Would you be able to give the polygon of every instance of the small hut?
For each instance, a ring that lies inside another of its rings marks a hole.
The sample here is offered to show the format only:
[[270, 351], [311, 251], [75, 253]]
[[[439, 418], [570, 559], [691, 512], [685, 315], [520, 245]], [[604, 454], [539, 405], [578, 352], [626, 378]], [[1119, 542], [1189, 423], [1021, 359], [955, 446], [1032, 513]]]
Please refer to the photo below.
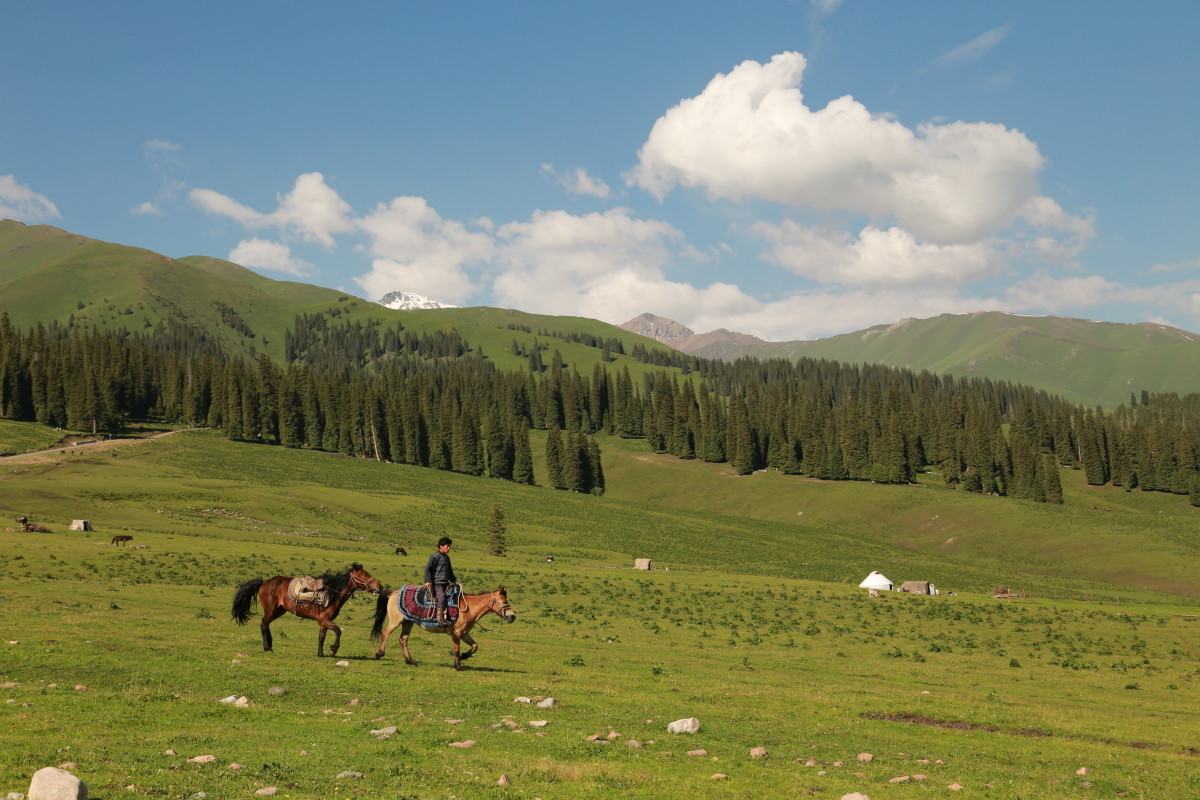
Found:
[[89, 520], [76, 519], [71, 522], [70, 529], [72, 531], [90, 532], [94, 530]]
[[937, 588], [930, 581], [904, 581], [898, 591], [916, 594], [929, 595], [934, 595], [938, 594]]
[[634, 564], [634, 569], [637, 570], [649, 571], [655, 569], [652, 560], [648, 558], [636, 558]]

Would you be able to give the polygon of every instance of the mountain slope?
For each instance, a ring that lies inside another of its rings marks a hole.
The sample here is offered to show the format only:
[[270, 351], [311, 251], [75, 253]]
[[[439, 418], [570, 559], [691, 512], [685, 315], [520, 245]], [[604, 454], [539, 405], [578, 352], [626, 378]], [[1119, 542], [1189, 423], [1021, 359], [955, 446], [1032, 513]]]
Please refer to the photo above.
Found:
[[721, 331], [695, 335], [676, 346], [685, 352], [704, 357], [731, 360], [742, 356], [790, 358], [810, 357], [855, 363], [871, 363], [966, 376], [977, 376], [1028, 384], [1088, 405], [1114, 406], [1128, 400], [1131, 392], [1200, 392], [1200, 335], [1153, 323], [1126, 324], [1051, 317], [1030, 317], [999, 312], [981, 312], [963, 315], [947, 314], [924, 320], [911, 319], [815, 341], [766, 342], [747, 335]]
[[[0, 307], [17, 327], [68, 320], [107, 329], [149, 330], [160, 322], [185, 324], [208, 332], [232, 353], [265, 353], [279, 360], [284, 356], [284, 333], [292, 327], [296, 315], [324, 313], [335, 323], [376, 321], [389, 327], [398, 323], [417, 334], [453, 328], [503, 370], [524, 368], [528, 358], [513, 352], [513, 340], [528, 351], [536, 339], [548, 346], [544, 361], [557, 349], [567, 364], [587, 373], [601, 358], [601, 349], [561, 338], [574, 335], [620, 340], [627, 353], [639, 344], [650, 349], [667, 349], [662, 344], [592, 319], [528, 314], [518, 311], [481, 307], [405, 311], [392, 309], [330, 289], [297, 282], [273, 280], [231, 262], [202, 255], [173, 259], [147, 250], [95, 240], [49, 226], [32, 226], [0, 219]], [[656, 368], [616, 354], [614, 363], [638, 375]]]

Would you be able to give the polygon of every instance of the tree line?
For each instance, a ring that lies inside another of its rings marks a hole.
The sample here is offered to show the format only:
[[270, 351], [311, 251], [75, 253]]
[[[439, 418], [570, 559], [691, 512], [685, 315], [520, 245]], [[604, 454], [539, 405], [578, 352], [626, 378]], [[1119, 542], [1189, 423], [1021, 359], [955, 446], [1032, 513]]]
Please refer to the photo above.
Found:
[[689, 374], [660, 369], [638, 378], [598, 361], [587, 376], [564, 363], [557, 350], [541, 372], [501, 372], [452, 332], [423, 338], [370, 325], [330, 324], [301, 316], [288, 336], [291, 359], [286, 363], [224, 355], [214, 341], [163, 325], [148, 333], [109, 332], [52, 325], [17, 332], [4, 316], [0, 321], [0, 415], [76, 429], [115, 431], [128, 419], [155, 419], [221, 428], [233, 439], [324, 450], [528, 483], [534, 482], [529, 430], [546, 429], [547, 483], [576, 491], [603, 491], [604, 473], [594, 432], [643, 439], [653, 451], [687, 459], [729, 463], [739, 475], [765, 468], [822, 479], [907, 484], [920, 472], [938, 472], [948, 486], [967, 491], [1061, 503], [1060, 466], [1081, 468], [1090, 484], [1189, 494], [1200, 505], [1200, 395], [1144, 394], [1111, 412], [1086, 408], [1029, 387], [1003, 382], [811, 359], [721, 362], [696, 359]]

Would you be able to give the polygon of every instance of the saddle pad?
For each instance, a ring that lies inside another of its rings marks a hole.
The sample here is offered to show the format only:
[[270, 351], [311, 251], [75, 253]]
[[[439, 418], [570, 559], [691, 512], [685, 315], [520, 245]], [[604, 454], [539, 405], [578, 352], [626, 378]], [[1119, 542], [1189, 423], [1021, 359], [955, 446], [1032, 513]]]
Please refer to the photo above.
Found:
[[[292, 600], [298, 603], [307, 604], [312, 603], [323, 607], [330, 603], [330, 590], [323, 589], [313, 592], [310, 587], [315, 586], [315, 579], [310, 576], [296, 576], [289, 582], [288, 593]], [[302, 592], [311, 595], [302, 597]]]
[[[397, 591], [397, 607], [405, 618], [418, 623], [436, 620], [437, 614], [436, 599], [432, 592], [419, 585], [405, 585]], [[459, 612], [458, 605], [460, 590], [457, 585], [447, 586], [447, 617], [452, 621], [456, 620]]]

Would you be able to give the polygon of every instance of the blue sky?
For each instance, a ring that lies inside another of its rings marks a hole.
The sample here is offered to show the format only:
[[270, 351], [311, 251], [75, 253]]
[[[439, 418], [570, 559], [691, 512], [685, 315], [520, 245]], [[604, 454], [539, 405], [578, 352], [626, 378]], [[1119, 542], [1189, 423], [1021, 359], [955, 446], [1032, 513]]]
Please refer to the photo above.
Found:
[[304, 280], [372, 297], [401, 288], [460, 305], [485, 304], [621, 321], [645, 310], [671, 317], [702, 331], [723, 326], [775, 339], [822, 336], [907, 317], [988, 309], [1125, 321], [1155, 321], [1200, 331], [1200, 243], [1197, 236], [1200, 3], [1164, 1], [1140, 10], [1126, 3], [896, 3], [823, 0], [750, 3], [543, 3], [203, 4], [8, 4], [0, 45], [0, 214], [179, 256], [199, 253], [230, 258], [273, 277]]

